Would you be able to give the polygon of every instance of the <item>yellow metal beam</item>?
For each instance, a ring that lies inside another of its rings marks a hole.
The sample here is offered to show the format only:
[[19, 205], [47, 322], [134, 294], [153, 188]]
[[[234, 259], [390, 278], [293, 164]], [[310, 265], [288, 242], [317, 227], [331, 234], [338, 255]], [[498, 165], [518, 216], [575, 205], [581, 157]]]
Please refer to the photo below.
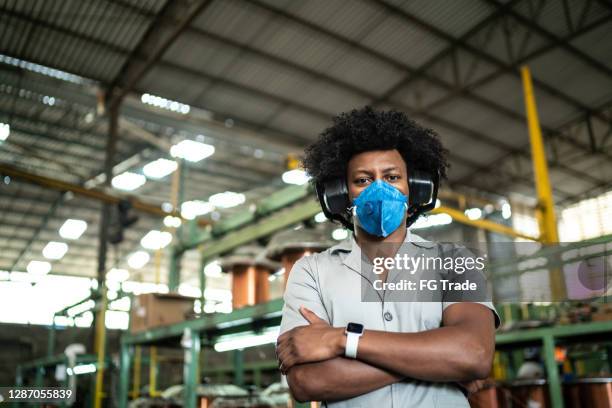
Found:
[[140, 394], [141, 369], [142, 359], [142, 350], [141, 346], [135, 346], [134, 364], [132, 376], [133, 378], [132, 382], [132, 386], [131, 397], [134, 399], [138, 398]]
[[95, 345], [97, 356], [97, 366], [94, 401], [94, 408], [102, 408], [103, 388], [103, 384], [105, 365], [105, 349], [106, 341], [105, 318], [105, 314], [107, 306], [107, 297], [105, 284], [103, 284], [101, 293], [102, 301], [100, 304], [100, 309], [97, 314], [96, 334]]
[[522, 66], [521, 71], [523, 82], [526, 111], [528, 122], [528, 127], [531, 145], [532, 157], [534, 171], [538, 202], [536, 209], [540, 231], [543, 243], [558, 243], [558, 235], [554, 205], [548, 170], [546, 155], [535, 99], [530, 71], [528, 67]]
[[161, 395], [161, 392], [158, 391], [156, 387], [157, 385], [157, 368], [158, 360], [157, 347], [153, 346], [150, 349], [149, 374], [149, 393], [150, 397], [155, 397]]
[[[556, 218], [554, 207], [554, 203], [548, 170], [546, 154], [537, 109], [530, 70], [527, 66], [521, 66], [521, 73], [523, 84], [524, 96], [526, 113], [528, 121], [528, 128], [531, 146], [532, 157], [537, 195], [536, 215], [540, 230], [540, 240], [546, 244], [553, 244], [559, 242]], [[566, 299], [566, 289], [564, 279], [564, 275], [559, 271], [550, 270], [550, 282], [553, 299]]]
[[[124, 198], [120, 196], [113, 195], [97, 189], [88, 189], [79, 185], [27, 172], [17, 168], [0, 163], [0, 174], [41, 186], [42, 187], [65, 192], [68, 191], [81, 196], [92, 199], [111, 204], [116, 204]], [[163, 211], [159, 206], [149, 204], [133, 198], [129, 198], [133, 208], [136, 210], [156, 216], [163, 217], [170, 215], [181, 217], [180, 212], [176, 211], [172, 212]], [[204, 226], [210, 224], [204, 220], [199, 220], [198, 224]]]
[[538, 237], [530, 236], [530, 235], [519, 232], [508, 226], [488, 220], [479, 219], [477, 220], [473, 220], [469, 218], [460, 210], [444, 206], [441, 206], [432, 210], [431, 213], [434, 214], [444, 213], [450, 215], [455, 221], [477, 228], [492, 232], [510, 236], [523, 238], [535, 241], [538, 241]]

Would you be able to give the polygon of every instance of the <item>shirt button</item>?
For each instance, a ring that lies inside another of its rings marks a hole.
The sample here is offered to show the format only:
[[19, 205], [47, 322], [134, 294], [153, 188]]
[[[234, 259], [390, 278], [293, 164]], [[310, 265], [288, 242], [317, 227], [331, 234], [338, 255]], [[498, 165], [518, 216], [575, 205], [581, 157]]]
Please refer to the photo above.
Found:
[[384, 319], [387, 321], [392, 321], [393, 319], [393, 315], [389, 312], [388, 311], [384, 313]]

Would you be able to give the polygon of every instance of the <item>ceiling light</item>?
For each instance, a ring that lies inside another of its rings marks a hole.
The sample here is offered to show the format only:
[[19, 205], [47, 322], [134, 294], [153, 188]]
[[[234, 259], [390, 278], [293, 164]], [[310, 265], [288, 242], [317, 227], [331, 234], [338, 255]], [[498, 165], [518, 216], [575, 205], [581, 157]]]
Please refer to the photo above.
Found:
[[54, 241], [50, 241], [44, 248], [42, 252], [44, 257], [48, 259], [57, 260], [61, 259], [65, 255], [68, 250], [68, 246], [66, 243]]
[[184, 202], [181, 206], [181, 215], [185, 218], [191, 220], [198, 216], [206, 214], [214, 210], [214, 207], [211, 203], [198, 200]]
[[85, 79], [76, 75], [72, 74], [45, 66], [26, 61], [0, 54], [0, 62], [16, 66], [29, 71], [44, 75], [79, 84], [86, 83]]
[[465, 215], [471, 220], [476, 220], [481, 218], [482, 214], [482, 213], [481, 209], [477, 208], [469, 208], [464, 211]]
[[114, 301], [109, 304], [110, 308], [114, 310], [127, 311], [131, 310], [130, 309], [130, 304], [131, 302], [129, 296], [125, 296], [123, 297], [118, 299]]
[[91, 299], [90, 299], [86, 301], [78, 304], [68, 309], [66, 313], [70, 317], [74, 317], [82, 314], [89, 310], [93, 309], [95, 306], [95, 301]]
[[4, 141], [9, 137], [10, 133], [10, 124], [0, 123], [0, 141]]
[[181, 226], [182, 222], [181, 218], [173, 216], [166, 216], [163, 221], [165, 226], [169, 228], [177, 228]]
[[182, 295], [187, 297], [200, 298], [201, 296], [201, 289], [195, 286], [183, 283], [179, 285], [178, 289], [178, 293]]
[[178, 166], [176, 161], [161, 158], [147, 164], [143, 167], [143, 171], [146, 176], [150, 178], [156, 179], [160, 179], [170, 174], [176, 170]]
[[327, 218], [323, 212], [320, 212], [316, 214], [314, 218], [316, 223], [322, 223], [328, 220], [327, 219]]
[[144, 248], [152, 250], [156, 250], [164, 248], [172, 241], [172, 233], [165, 231], [152, 230], [147, 233], [141, 240], [141, 244]]
[[30, 261], [26, 268], [28, 273], [32, 274], [33, 275], [44, 275], [48, 274], [51, 270], [51, 265], [49, 262], [43, 261]]
[[222, 336], [214, 346], [215, 351], [221, 352], [240, 349], [267, 344], [274, 343], [276, 342], [279, 335], [279, 326], [265, 331], [263, 333], [259, 334], [250, 333], [230, 336]]
[[68, 219], [62, 226], [59, 231], [59, 233], [62, 238], [75, 240], [79, 238], [83, 234], [87, 227], [87, 223], [85, 221], [76, 219]]
[[184, 140], [171, 147], [170, 152], [173, 157], [179, 157], [191, 162], [198, 162], [212, 155], [215, 151], [215, 147], [211, 145], [190, 140]]
[[108, 272], [107, 274], [107, 279], [105, 283], [108, 291], [114, 291], [116, 292], [120, 290], [121, 288], [121, 282], [120, 282], [113, 280], [109, 280], [108, 276]]
[[211, 277], [220, 277], [222, 274], [222, 269], [218, 261], [213, 261], [205, 266], [204, 268], [204, 272], [206, 276]]
[[502, 217], [505, 219], [509, 219], [511, 216], [512, 215], [511, 208], [510, 204], [506, 202], [502, 206]]
[[308, 182], [310, 178], [305, 171], [298, 169], [293, 169], [295, 170], [290, 170], [283, 173], [282, 178], [283, 182], [287, 184], [302, 185]]
[[213, 206], [223, 208], [228, 208], [236, 206], [241, 204], [245, 202], [245, 198], [244, 194], [228, 191], [224, 192], [215, 194], [209, 197], [209, 201]]
[[79, 375], [92, 373], [96, 372], [96, 365], [94, 364], [82, 364], [84, 365], [79, 365], [75, 366], [72, 368], [67, 368], [67, 374], [70, 375]]
[[338, 228], [332, 231], [332, 239], [340, 241], [346, 239], [348, 236], [348, 232], [346, 229], [342, 228]]
[[132, 253], [128, 258], [128, 264], [131, 268], [135, 269], [139, 269], [146, 265], [149, 261], [150, 260], [150, 256], [147, 252], [143, 251], [139, 251]]
[[146, 181], [146, 177], [140, 174], [129, 172], [125, 172], [121, 174], [116, 176], [112, 180], [112, 186], [115, 188], [127, 191], [131, 191], [136, 189], [144, 185]]
[[179, 112], [183, 114], [187, 114], [190, 110], [190, 106], [186, 104], [181, 103], [177, 101], [170, 100], [162, 97], [146, 93], [141, 96], [141, 103], [147, 104], [155, 106], [159, 108], [166, 109], [175, 112]]
[[452, 218], [450, 215], [443, 213], [439, 214], [434, 214], [423, 217], [418, 218], [411, 228], [412, 229], [420, 229], [450, 224], [452, 222]]
[[106, 280], [116, 282], [121, 282], [126, 281], [129, 277], [129, 273], [130, 272], [125, 269], [112, 268], [112, 269], [107, 272], [106, 276]]

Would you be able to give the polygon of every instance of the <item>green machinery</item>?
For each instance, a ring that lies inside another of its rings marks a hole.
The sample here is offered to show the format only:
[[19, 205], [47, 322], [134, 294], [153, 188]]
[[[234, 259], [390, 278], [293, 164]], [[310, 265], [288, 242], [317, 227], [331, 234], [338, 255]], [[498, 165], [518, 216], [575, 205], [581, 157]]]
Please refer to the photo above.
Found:
[[[320, 211], [318, 203], [312, 199], [309, 189], [303, 186], [291, 186], [269, 196], [244, 212], [235, 215], [202, 230], [198, 228], [195, 220], [180, 229], [179, 236], [183, 239], [171, 249], [169, 287], [176, 290], [180, 281], [180, 258], [185, 251], [199, 249], [201, 258], [200, 281], [202, 296], [206, 285], [203, 267], [218, 256], [238, 247], [310, 218]], [[264, 304], [239, 309], [229, 314], [204, 315], [200, 318], [135, 334], [125, 334], [121, 339], [120, 359], [119, 406], [127, 407], [131, 363], [134, 347], [141, 345], [147, 346], [170, 345], [184, 348], [184, 361], [185, 407], [192, 408], [196, 406], [196, 386], [201, 373], [230, 370], [229, 367], [217, 368], [199, 367], [201, 347], [213, 344], [217, 337], [228, 334], [262, 330], [279, 325], [283, 300], [277, 299]], [[529, 344], [542, 344], [549, 374], [550, 394], [555, 407], [562, 407], [560, 381], [554, 370], [554, 344], [580, 338], [585, 336], [609, 334], [612, 330], [612, 322], [562, 326], [498, 334], [498, 345], [505, 349], [522, 347]], [[238, 385], [244, 377], [244, 370], [259, 370], [272, 368], [273, 361], [251, 367], [244, 364], [241, 352], [235, 352], [232, 367], [235, 381]], [[612, 237], [603, 237], [596, 241], [575, 244], [581, 246], [612, 242]], [[476, 227], [487, 228], [476, 221], [469, 224]], [[522, 271], [506, 271], [516, 274]], [[202, 298], [202, 307], [206, 304]]]
[[[200, 247], [201, 265], [201, 292], [204, 297], [206, 283], [203, 267], [215, 257], [259, 238], [264, 237], [312, 217], [321, 210], [319, 205], [312, 197], [308, 187], [300, 186], [291, 186], [277, 192], [260, 201], [249, 211], [237, 214], [202, 231], [198, 230], [196, 221], [192, 221], [187, 227], [187, 235], [184, 230], [179, 233], [181, 237], [187, 236], [184, 241], [173, 247], [170, 265], [169, 287], [173, 289], [177, 288], [180, 280], [180, 257], [185, 251]], [[230, 314], [217, 314], [133, 335], [127, 334], [122, 337], [120, 357], [121, 363], [119, 397], [120, 407], [126, 407], [129, 387], [131, 348], [137, 345], [180, 344], [185, 348], [184, 371], [185, 395], [184, 407], [196, 407], [196, 386], [200, 376], [199, 358], [203, 338], [210, 339], [223, 335], [263, 329], [280, 325], [282, 299], [277, 299], [265, 304], [239, 309]], [[241, 351], [236, 351], [233, 365], [234, 379], [237, 384], [242, 383], [244, 367]], [[201, 306], [205, 305], [205, 299], [201, 298]], [[263, 367], [247, 367], [260, 369]]]
[[[59, 354], [55, 355], [51, 355], [17, 366], [16, 383], [16, 387], [21, 387], [26, 386], [25, 379], [31, 375], [34, 375], [34, 382], [26, 385], [32, 387], [42, 387], [46, 386], [45, 381], [45, 376], [48, 370], [54, 371], [57, 366], [69, 367], [69, 358], [64, 354]], [[97, 366], [97, 356], [92, 354], [80, 354], [75, 357], [74, 366], [81, 366], [90, 365]], [[62, 381], [57, 385], [65, 388], [69, 388], [69, 375], [66, 375]], [[31, 404], [21, 403], [14, 403], [14, 406], [28, 406]], [[108, 366], [113, 363], [107, 359], [105, 363]], [[64, 403], [59, 406], [64, 407], [69, 406]], [[91, 379], [93, 385], [93, 375]], [[78, 374], [71, 374], [76, 376]]]
[[[612, 320], [602, 322], [592, 322], [568, 325], [562, 325], [535, 329], [519, 330], [511, 332], [501, 333], [496, 336], [496, 350], [504, 351], [531, 346], [537, 346], [542, 347], [544, 361], [551, 404], [556, 408], [564, 407], [560, 375], [555, 357], [555, 346], [560, 345], [567, 345], [590, 342], [609, 342], [612, 337]], [[608, 352], [609, 365], [611, 356]]]
[[[121, 408], [126, 406], [128, 397], [131, 350], [135, 345], [180, 344], [183, 338], [182, 346], [186, 349], [184, 365], [185, 398], [184, 407], [195, 408], [196, 400], [195, 387], [202, 372], [211, 372], [210, 368], [198, 366], [202, 341], [209, 342], [220, 336], [233, 333], [262, 330], [279, 325], [283, 300], [277, 299], [264, 304], [239, 309], [229, 314], [217, 314], [165, 327], [149, 330], [142, 333], [123, 335], [121, 343], [121, 372], [119, 398]], [[290, 187], [271, 196], [258, 204], [253, 211], [237, 215], [202, 232], [197, 232], [194, 222], [189, 227], [188, 239], [174, 248], [171, 260], [170, 281], [178, 285], [180, 274], [180, 255], [187, 250], [200, 247], [202, 268], [215, 257], [242, 245], [311, 217], [319, 211], [318, 203], [308, 198], [308, 190], [303, 187]], [[600, 334], [604, 335], [612, 332], [612, 322], [604, 322], [502, 333], [497, 336], [498, 344], [506, 348], [518, 348], [528, 344], [542, 344], [549, 377], [551, 399], [557, 407], [562, 407], [561, 387], [554, 360], [554, 346], [559, 342]], [[233, 368], [234, 377], [239, 384], [245, 369], [240, 353], [236, 351]], [[585, 243], [576, 243], [575, 248], [610, 242], [612, 237], [605, 237]], [[205, 288], [205, 274], [200, 271], [202, 295]], [[565, 251], [569, 248], [546, 249], [545, 252]], [[563, 259], [558, 266], [576, 259]], [[506, 273], [522, 273], [515, 270]], [[265, 366], [271, 366], [274, 362], [268, 362]], [[482, 226], [473, 222], [476, 227]], [[254, 369], [263, 367], [248, 367]]]
[[[121, 363], [119, 399], [121, 407], [125, 407], [128, 394], [132, 349], [135, 345], [178, 344], [187, 336], [193, 340], [187, 344], [185, 363], [185, 381], [186, 387], [185, 406], [195, 406], [195, 386], [199, 378], [198, 357], [201, 345], [201, 339], [211, 339], [218, 336], [268, 328], [279, 325], [283, 302], [280, 298], [264, 304], [242, 308], [230, 314], [217, 314], [199, 319], [150, 330], [142, 333], [124, 335], [121, 342]], [[612, 335], [612, 321], [566, 325], [501, 333], [496, 336], [498, 350], [508, 350], [530, 346], [542, 346], [551, 399], [554, 407], [562, 407], [563, 403], [560, 378], [555, 360], [555, 346], [561, 344], [568, 345], [576, 342], [603, 341]], [[260, 366], [245, 367], [239, 359], [231, 369], [234, 373], [235, 378], [241, 378], [245, 369], [255, 370]], [[265, 366], [272, 366], [275, 362], [266, 362]]]

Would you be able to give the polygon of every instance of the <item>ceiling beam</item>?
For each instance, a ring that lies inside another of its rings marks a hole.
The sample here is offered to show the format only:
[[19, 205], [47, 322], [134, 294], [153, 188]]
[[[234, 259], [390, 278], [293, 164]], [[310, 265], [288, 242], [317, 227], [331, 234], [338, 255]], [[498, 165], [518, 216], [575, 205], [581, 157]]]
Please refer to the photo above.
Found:
[[[304, 20], [285, 11], [263, 3], [258, 0], [251, 1], [262, 8], [286, 19], [322, 33], [345, 43], [362, 51], [409, 71], [412, 75], [416, 70], [387, 56], [344, 37], [338, 35], [320, 26]], [[420, 115], [433, 122], [452, 128], [466, 135], [476, 136], [478, 133], [429, 113], [431, 109], [430, 107], [416, 110], [390, 100], [377, 98], [362, 91], [362, 95], [372, 98], [374, 103], [388, 102], [414, 114]], [[477, 102], [495, 110], [499, 113], [522, 123], [526, 123], [525, 116], [462, 89], [463, 94]], [[437, 35], [444, 35], [446, 40], [455, 42], [457, 45], [465, 47], [469, 50], [506, 71], [510, 71], [518, 77], [519, 73], [516, 67], [510, 67], [502, 61], [463, 43], [459, 40], [447, 35], [436, 29]], [[513, 152], [528, 156], [526, 153], [504, 144], [481, 133], [476, 140]], [[423, 27], [432, 27], [413, 16], [398, 8], [381, 1], [376, 2], [389, 7], [395, 12], [414, 22], [418, 21]], [[425, 78], [449, 90], [454, 90], [453, 86], [422, 72]], [[582, 149], [588, 150], [588, 146], [584, 146], [570, 138], [565, 138], [571, 143]], [[561, 170], [576, 174], [576, 171], [564, 165], [558, 165]], [[581, 174], [588, 179], [592, 179], [595, 184], [601, 182], [587, 174]], [[588, 110], [585, 106], [578, 104], [579, 109]], [[539, 85], [545, 89], [549, 86], [544, 84]], [[547, 132], [553, 132], [551, 128], [546, 128]]]
[[[0, 12], [14, 18], [21, 19], [52, 31], [57, 32], [69, 37], [78, 37], [85, 41], [97, 46], [118, 54], [129, 54], [131, 50], [111, 43], [100, 40], [90, 35], [74, 31], [65, 27], [58, 26], [47, 21], [32, 17], [16, 11], [0, 8]], [[304, 144], [310, 141], [301, 135], [286, 132], [271, 128], [266, 128], [266, 130], [283, 139], [282, 143], [294, 146], [298, 143]], [[246, 125], [253, 129], [257, 128], [260, 124], [253, 124], [247, 120], [241, 119], [242, 124]], [[69, 66], [55, 66], [51, 68], [63, 70], [67, 72], [74, 73]], [[42, 65], [47, 65], [44, 61], [28, 57], [28, 61]], [[210, 127], [214, 125], [217, 130], [220, 126], [212, 121], [204, 126]], [[222, 114], [227, 117], [233, 117], [232, 114], [225, 112], [216, 112]], [[127, 109], [123, 106], [122, 111], [133, 113], [134, 109]], [[162, 61], [159, 65], [169, 65], [177, 68], [177, 66]], [[160, 121], [169, 121], [169, 118], [159, 117]], [[193, 127], [189, 122], [183, 125], [187, 128]], [[172, 126], [179, 128], [182, 127], [180, 123]], [[99, 78], [90, 78], [96, 81], [103, 81]], [[90, 99], [89, 94], [81, 97]], [[95, 109], [97, 101], [94, 101], [93, 105]], [[263, 137], [261, 135], [257, 135], [258, 139]], [[14, 56], [20, 58], [23, 56]], [[82, 71], [79, 75], [83, 75]], [[238, 131], [233, 132], [238, 134]], [[143, 116], [141, 114], [136, 116]]]
[[[487, 172], [495, 171], [497, 169], [507, 160], [513, 157], [516, 153], [512, 152], [508, 152], [496, 158], [482, 168], [482, 171]], [[606, 181], [595, 178], [591, 175], [581, 171], [573, 170], [575, 171], [570, 172], [573, 176], [583, 180], [586, 174], [586, 179], [590, 181], [595, 187], [606, 183]], [[573, 126], [585, 120], [585, 117], [579, 117], [564, 124], [560, 127], [563, 128]], [[602, 112], [612, 106], [612, 101], [609, 101], [596, 110]], [[464, 182], [476, 176], [479, 172], [475, 172], [461, 179], [460, 182]], [[530, 152], [530, 144], [528, 143], [520, 150], [526, 153]], [[553, 168], [558, 167], [560, 164], [558, 159], [555, 163], [551, 163], [549, 167]]]
[[[109, 204], [116, 204], [126, 198], [116, 195], [112, 195], [96, 189], [87, 189], [78, 185], [47, 177], [27, 172], [11, 166], [0, 164], [0, 173], [24, 181], [44, 187], [64, 192], [69, 191], [75, 194]], [[135, 199], [130, 199], [132, 206], [135, 210], [147, 213], [155, 216], [162, 217], [169, 215], [180, 216], [180, 214], [163, 211], [160, 207], [148, 204]]]
[[[435, 121], [439, 119], [433, 116], [434, 115], [429, 115], [427, 119]], [[482, 141], [488, 139], [489, 139], [491, 139], [485, 136], [485, 138], [483, 138], [478, 139]], [[463, 129], [455, 127], [457, 128], [454, 128], [458, 131], [460, 131]], [[267, 95], [270, 97], [276, 97], [273, 95]], [[280, 101], [283, 102], [293, 102], [291, 101]], [[472, 132], [469, 132], [473, 135], [472, 136], [476, 135]], [[195, 73], [200, 75], [202, 74], [200, 73]], [[301, 108], [301, 106], [298, 106], [298, 108]], [[492, 142], [489, 140], [488, 144], [489, 143]], [[505, 149], [508, 146], [504, 146]], [[445, 123], [448, 124], [448, 123], [449, 122]], [[468, 129], [467, 129], [468, 131], [470, 130]]]
[[[584, 63], [605, 76], [612, 79], [612, 70], [607, 66], [561, 38], [519, 13], [510, 8], [506, 8], [504, 4], [496, 0], [484, 0], [489, 4], [499, 9], [503, 8], [505, 13], [509, 15], [516, 20], [529, 29], [537, 33], [548, 40], [556, 46], [561, 48], [573, 55]], [[572, 4], [584, 6], [583, 2], [575, 2], [577, 3], [567, 2], [568, 6]], [[571, 11], [566, 9], [565, 13], [569, 13]]]
[[[512, 75], [516, 78], [520, 78], [519, 68], [518, 64], [509, 64], [498, 58], [466, 42], [467, 37], [465, 36], [461, 39], [454, 37], [413, 15], [398, 6], [392, 5], [383, 0], [372, 0], [386, 9], [390, 12], [398, 15], [410, 24], [418, 24], [421, 28], [426, 30], [432, 34], [452, 44], [451, 47], [458, 47], [471, 54], [483, 60]], [[584, 104], [575, 98], [548, 84], [534, 77], [534, 84], [541, 89], [551, 94], [582, 111], [589, 111], [589, 107]], [[500, 4], [495, 1], [495, 5], [498, 9], [497, 17], [501, 16], [510, 11], [513, 3]], [[567, 42], [559, 39], [552, 46], [558, 46]], [[476, 31], [472, 31], [470, 36], [476, 33]]]
[[[112, 96], [111, 104], [115, 104], [131, 91], [146, 74], [162, 57], [169, 48], [180, 35], [203, 10], [211, 4], [213, 0], [167, 0], [165, 4], [150, 25], [148, 30], [139, 43], [130, 53], [118, 75], [110, 85], [109, 89], [118, 89]], [[172, 28], [169, 33], [162, 29], [166, 21], [172, 21]]]

